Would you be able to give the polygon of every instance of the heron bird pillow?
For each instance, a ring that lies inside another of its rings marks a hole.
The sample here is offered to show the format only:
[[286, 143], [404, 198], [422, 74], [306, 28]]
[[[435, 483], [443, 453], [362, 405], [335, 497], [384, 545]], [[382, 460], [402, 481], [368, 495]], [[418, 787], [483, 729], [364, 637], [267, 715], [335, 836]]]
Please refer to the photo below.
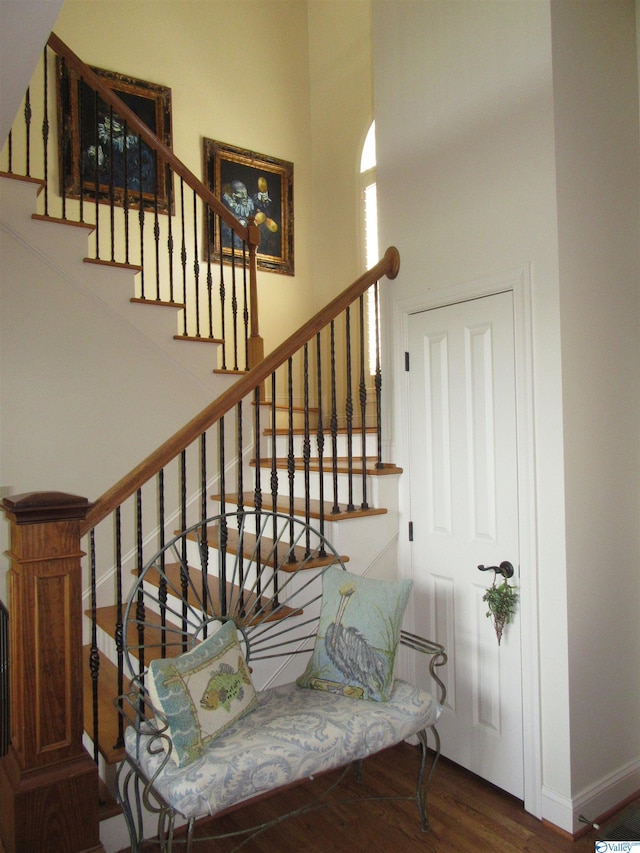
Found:
[[361, 577], [332, 566], [323, 575], [322, 601], [319, 626], [313, 653], [304, 673], [296, 680], [299, 686], [339, 693], [357, 698], [387, 701], [391, 693], [395, 655], [400, 636], [402, 619], [412, 584], [411, 580], [387, 581]]

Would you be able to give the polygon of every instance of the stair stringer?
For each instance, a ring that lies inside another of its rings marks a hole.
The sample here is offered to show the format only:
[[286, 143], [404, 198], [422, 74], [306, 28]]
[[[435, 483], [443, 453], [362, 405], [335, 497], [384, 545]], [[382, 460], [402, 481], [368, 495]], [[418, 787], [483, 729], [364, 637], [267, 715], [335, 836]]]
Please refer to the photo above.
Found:
[[84, 262], [88, 249], [88, 236], [94, 230], [92, 226], [58, 220], [33, 219], [40, 182], [16, 179], [2, 176], [0, 180], [0, 220], [4, 228], [20, 241], [25, 250], [43, 259], [60, 271], [74, 287], [84, 290], [106, 311], [126, 323], [151, 344], [161, 350], [163, 357], [168, 358], [206, 388], [209, 394], [217, 395], [227, 388], [233, 379], [213, 372], [217, 366], [219, 345], [204, 338], [200, 341], [175, 340], [178, 329], [178, 316], [182, 310], [180, 305], [132, 302], [136, 292], [136, 279], [140, 274], [138, 268], [120, 265], [88, 263]]

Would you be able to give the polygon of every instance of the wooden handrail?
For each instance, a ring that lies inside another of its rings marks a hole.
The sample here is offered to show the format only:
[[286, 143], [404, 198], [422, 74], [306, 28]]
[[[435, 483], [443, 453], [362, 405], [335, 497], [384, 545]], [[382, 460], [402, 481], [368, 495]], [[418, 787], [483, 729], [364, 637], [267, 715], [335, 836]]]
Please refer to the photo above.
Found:
[[197, 178], [144, 122], [117, 96], [113, 90], [56, 35], [52, 31], [48, 40], [49, 47], [58, 55], [62, 57], [70, 67], [93, 88], [97, 91], [103, 101], [113, 107], [121, 117], [125, 119], [129, 128], [135, 131], [148, 146], [155, 150], [164, 162], [193, 189], [202, 200], [233, 229], [236, 234], [250, 246], [258, 247], [260, 240], [259, 227], [255, 225], [243, 226], [228, 208]]
[[145, 484], [173, 459], [256, 388], [328, 324], [337, 317], [372, 285], [384, 276], [394, 280], [399, 270], [399, 253], [395, 247], [389, 247], [381, 260], [329, 303], [268, 355], [255, 367], [238, 379], [232, 386], [151, 454], [141, 463], [97, 500], [84, 521], [82, 535], [87, 533]]

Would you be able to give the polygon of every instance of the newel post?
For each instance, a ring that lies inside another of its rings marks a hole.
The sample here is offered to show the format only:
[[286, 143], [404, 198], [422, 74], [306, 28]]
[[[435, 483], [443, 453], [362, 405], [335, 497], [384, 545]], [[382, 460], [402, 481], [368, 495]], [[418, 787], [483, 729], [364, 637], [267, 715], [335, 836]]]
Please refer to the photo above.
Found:
[[10, 635], [10, 695], [11, 743], [7, 755], [0, 760], [0, 830], [7, 853], [30, 851], [99, 851], [98, 770], [83, 746], [81, 565], [80, 526], [91, 504], [84, 498], [54, 492], [27, 494], [4, 499], [2, 506], [10, 522], [11, 541], [8, 580]]
[[248, 343], [248, 365], [249, 369], [258, 365], [264, 358], [264, 342], [259, 332], [258, 290], [257, 285], [257, 251], [260, 240], [260, 233], [259, 228], [252, 219], [249, 225], [249, 249], [250, 253], [249, 270], [249, 309], [250, 331]]

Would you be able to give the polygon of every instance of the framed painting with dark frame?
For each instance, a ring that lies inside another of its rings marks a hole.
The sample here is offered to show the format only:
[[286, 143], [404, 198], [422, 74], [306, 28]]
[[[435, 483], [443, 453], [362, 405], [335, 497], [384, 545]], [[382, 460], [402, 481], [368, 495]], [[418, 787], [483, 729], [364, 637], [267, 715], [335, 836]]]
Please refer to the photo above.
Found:
[[[57, 71], [60, 176], [67, 198], [95, 199], [97, 193], [99, 201], [124, 206], [139, 208], [141, 194], [144, 209], [155, 209], [157, 198], [158, 212], [173, 213], [172, 180], [170, 167], [158, 168], [155, 152], [139, 139], [139, 135], [129, 130], [125, 122], [71, 69], [58, 60]], [[170, 148], [172, 144], [171, 111], [171, 92], [170, 88], [98, 68], [92, 68], [127, 106]]]
[[[203, 138], [205, 184], [233, 213], [244, 225], [252, 215], [260, 230], [261, 238], [257, 253], [257, 269], [290, 275], [294, 275], [293, 198], [293, 163], [209, 139]], [[230, 259], [232, 250], [230, 229], [224, 223], [219, 230], [210, 222], [210, 233], [205, 233], [205, 245], [213, 246], [213, 259]]]

